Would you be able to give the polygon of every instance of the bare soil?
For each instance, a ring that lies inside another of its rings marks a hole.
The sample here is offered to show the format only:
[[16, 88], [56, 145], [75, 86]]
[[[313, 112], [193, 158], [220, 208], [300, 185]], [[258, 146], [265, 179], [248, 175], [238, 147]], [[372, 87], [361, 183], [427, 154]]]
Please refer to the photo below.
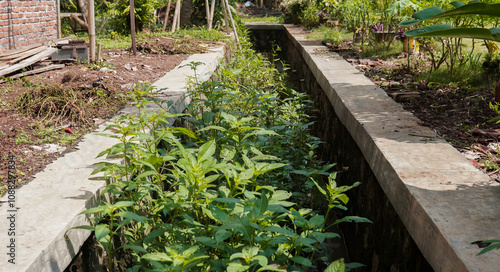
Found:
[[[161, 38], [151, 38], [137, 44], [138, 54], [134, 56], [129, 50], [103, 50], [102, 56], [103, 61], [95, 65], [72, 63], [59, 70], [51, 71], [17, 80], [0, 84], [0, 195], [4, 192], [8, 176], [7, 169], [10, 154], [14, 157], [16, 178], [21, 186], [31, 180], [34, 174], [43, 170], [45, 166], [62, 154], [64, 150], [69, 151], [84, 134], [91, 131], [104, 120], [114, 115], [128, 100], [119, 95], [129, 93], [134, 87], [142, 84], [153, 83], [191, 54], [204, 52], [209, 43], [191, 38], [173, 39], [165, 37]], [[56, 131], [50, 135], [55, 142], [59, 141], [57, 146], [46, 145], [52, 141], [39, 132], [52, 127]], [[59, 139], [75, 136], [73, 140], [61, 143]]]
[[[331, 49], [341, 55], [356, 68], [362, 72], [381, 88], [385, 90], [387, 94], [402, 105], [404, 109], [411, 112], [420, 119], [420, 125], [427, 126], [433, 130], [442, 138], [446, 140], [471, 161], [477, 168], [486, 173], [495, 181], [500, 182], [499, 166], [500, 160], [500, 124], [489, 121], [496, 117], [496, 113], [490, 108], [490, 102], [494, 102], [495, 95], [493, 87], [463, 86], [453, 83], [433, 86], [425, 80], [416, 80], [420, 76], [421, 70], [411, 66], [408, 70], [407, 59], [407, 54], [403, 53], [397, 57], [384, 60], [377, 58], [362, 58], [358, 55], [359, 50], [353, 46], [352, 41], [347, 41], [340, 46]], [[423, 61], [422, 55], [410, 56], [416, 57]]]

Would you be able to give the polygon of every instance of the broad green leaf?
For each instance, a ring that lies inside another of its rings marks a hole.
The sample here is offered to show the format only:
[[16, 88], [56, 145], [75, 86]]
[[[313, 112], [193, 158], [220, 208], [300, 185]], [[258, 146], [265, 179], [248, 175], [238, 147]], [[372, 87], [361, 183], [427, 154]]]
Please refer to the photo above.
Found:
[[105, 206], [101, 206], [103, 205], [100, 206], [91, 208], [80, 213], [81, 214], [100, 213], [104, 212]]
[[217, 220], [222, 223], [225, 223], [229, 222], [229, 216], [222, 210], [218, 208], [218, 207], [214, 205], [210, 205], [210, 207], [209, 207], [212, 213], [213, 217]]
[[99, 241], [100, 241], [110, 233], [109, 226], [104, 224], [100, 224], [95, 227], [95, 232], [96, 240]]
[[344, 272], [345, 270], [345, 266], [344, 259], [342, 258], [333, 262], [326, 268], [324, 272]]
[[310, 246], [317, 242], [316, 241], [315, 239], [305, 238], [300, 238], [296, 240], [296, 243], [300, 243], [308, 246]]
[[492, 243], [492, 244], [480, 251], [477, 255], [481, 255], [495, 249], [500, 249], [500, 240], [485, 240], [487, 241], [482, 241], [482, 243]]
[[436, 25], [426, 26], [408, 31], [406, 33], [407, 36], [418, 37], [454, 37], [459, 38], [482, 39], [487, 40], [500, 41], [500, 28], [492, 28], [488, 29], [480, 28], [456, 28], [450, 25], [445, 24], [443, 25]]
[[220, 250], [224, 250], [225, 249], [224, 246], [217, 244], [215, 240], [213, 238], [209, 237], [195, 237], [194, 240], [195, 240], [201, 244], [202, 244], [209, 247]]
[[115, 208], [120, 208], [129, 207], [135, 204], [137, 202], [131, 201], [120, 201], [112, 205]]
[[285, 200], [289, 199], [292, 195], [292, 193], [284, 190], [277, 190], [272, 193], [271, 201], [278, 201]]
[[310, 178], [317, 188], [320, 193], [328, 199], [329, 199], [329, 196], [327, 192], [312, 178]]
[[220, 243], [232, 236], [233, 232], [231, 231], [220, 229], [216, 231], [215, 238], [218, 243]]
[[214, 198], [213, 201], [224, 203], [241, 203], [241, 200], [236, 198]]
[[182, 256], [187, 257], [191, 256], [192, 255], [197, 251], [199, 247], [197, 246], [193, 246], [183, 251]]
[[202, 145], [199, 150], [197, 159], [199, 163], [200, 162], [207, 160], [207, 159], [212, 157], [215, 153], [216, 147], [215, 140], [213, 140]]
[[419, 11], [413, 14], [412, 17], [419, 20], [426, 20], [433, 17], [443, 13], [446, 12], [445, 10], [435, 6], [432, 6]]
[[291, 260], [298, 264], [308, 267], [313, 267], [312, 264], [312, 262], [308, 259], [301, 256], [295, 256], [291, 258]]
[[245, 266], [240, 263], [229, 263], [226, 271], [229, 272], [244, 272], [249, 271], [250, 266]]
[[154, 261], [165, 262], [165, 261], [172, 262], [173, 260], [172, 258], [165, 253], [159, 252], [154, 252], [156, 253], [151, 253], [143, 255], [142, 258], [143, 259]]
[[466, 5], [462, 2], [458, 1], [454, 1], [450, 3], [452, 5], [456, 8], [460, 7], [464, 5]]
[[253, 261], [257, 261], [261, 267], [262, 265], [263, 267], [268, 265], [268, 259], [264, 256], [260, 255], [256, 255], [258, 256], [252, 257]]
[[95, 227], [94, 226], [86, 225], [80, 225], [82, 226], [77, 226], [70, 229], [82, 229], [92, 231], [96, 230], [95, 229]]
[[134, 251], [136, 253], [143, 253], [147, 254], [149, 252], [146, 249], [140, 246], [134, 245], [130, 245], [128, 244], [123, 246], [124, 249], [130, 249]]
[[269, 226], [262, 229], [265, 231], [273, 232], [281, 234], [292, 237], [296, 235], [294, 232], [286, 228], [277, 226]]
[[145, 217], [129, 211], [124, 211], [117, 214], [117, 215], [127, 219], [129, 219], [137, 221], [143, 223], [149, 220], [149, 218]]
[[335, 221], [333, 224], [338, 224], [342, 222], [348, 222], [365, 223], [373, 223], [370, 220], [362, 217], [356, 216], [348, 216], [344, 217]]
[[311, 228], [319, 228], [323, 226], [324, 220], [324, 216], [320, 215], [315, 215], [309, 220], [309, 224]]
[[152, 231], [144, 238], [144, 243], [148, 244], [152, 242], [156, 238], [163, 235], [166, 231], [165, 229], [156, 229]]
[[139, 180], [145, 177], [157, 175], [159, 173], [156, 171], [145, 171], [143, 172], [136, 177], [134, 178], [138, 180]]
[[500, 4], [475, 2], [476, 3], [470, 3], [456, 8], [451, 10], [440, 13], [425, 19], [432, 19], [452, 16], [473, 15], [471, 14], [480, 15], [485, 15], [497, 17], [500, 17]]
[[262, 191], [261, 198], [262, 199], [257, 199], [259, 200], [255, 201], [254, 208], [254, 212], [255, 216], [259, 217], [263, 215], [267, 210], [268, 206], [268, 202], [269, 203], [265, 193], [263, 192]]
[[272, 265], [267, 265], [262, 267], [257, 270], [257, 272], [264, 271], [278, 271], [285, 272], [288, 270], [284, 269], [280, 269], [278, 264], [270, 264]]

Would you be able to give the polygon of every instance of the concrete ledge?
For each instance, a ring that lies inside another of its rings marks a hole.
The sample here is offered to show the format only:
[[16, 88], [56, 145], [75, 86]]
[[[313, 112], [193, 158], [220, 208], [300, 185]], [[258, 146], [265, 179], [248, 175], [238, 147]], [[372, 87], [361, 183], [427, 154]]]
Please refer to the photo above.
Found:
[[[75, 226], [89, 224], [87, 218], [79, 213], [94, 205], [99, 194], [99, 190], [105, 185], [105, 181], [90, 177], [93, 164], [105, 160], [109, 162], [119, 162], [111, 159], [94, 159], [100, 152], [117, 143], [115, 139], [89, 134], [84, 136], [82, 140], [76, 147], [76, 151], [67, 153], [46, 167], [43, 172], [36, 174], [34, 180], [19, 189], [15, 190], [14, 208], [9, 208], [8, 193], [0, 199], [0, 270], [5, 272], [26, 271], [40, 272], [45, 271], [64, 271], [90, 234], [89, 230], [68, 230]], [[194, 70], [187, 66], [191, 62], [204, 62], [195, 70], [200, 81], [209, 79], [224, 54], [224, 48], [219, 48], [210, 53], [192, 55], [177, 67], [153, 84], [157, 89], [168, 88], [162, 91], [164, 101], [174, 101], [177, 112], [182, 112], [190, 101], [186, 94], [186, 78], [194, 76]], [[10, 239], [14, 239], [15, 251], [15, 258], [11, 258], [6, 254], [10, 252]], [[9, 215], [14, 215], [13, 226], [16, 234], [9, 236], [10, 220]], [[106, 126], [102, 125], [94, 132], [102, 132]], [[124, 109], [121, 113], [131, 112], [129, 107]], [[10, 263], [8, 259], [12, 259], [15, 264]]]
[[324, 47], [305, 39], [305, 33], [293, 26], [283, 27], [293, 44], [301, 53], [306, 63], [333, 106], [337, 116], [350, 133], [361, 150], [382, 188], [424, 256], [435, 271], [499, 271], [500, 263], [500, 252], [496, 251], [480, 256], [476, 256], [480, 249], [471, 243], [475, 241], [500, 238], [500, 187], [486, 175], [475, 168], [469, 161], [450, 145], [443, 140], [409, 136], [414, 135], [437, 136], [431, 129], [417, 125], [417, 117], [405, 111], [384, 92], [337, 54], [330, 52]]

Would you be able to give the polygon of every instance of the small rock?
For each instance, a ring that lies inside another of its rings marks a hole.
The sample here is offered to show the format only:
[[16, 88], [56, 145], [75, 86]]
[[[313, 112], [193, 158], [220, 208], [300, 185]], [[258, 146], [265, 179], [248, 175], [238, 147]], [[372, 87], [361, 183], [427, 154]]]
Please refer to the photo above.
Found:
[[112, 69], [106, 68], [108, 67], [104, 67], [102, 68], [98, 71], [103, 72], [108, 72], [116, 74], [116, 71]]
[[137, 67], [135, 67], [135, 66], [130, 69], [133, 71], [137, 71], [138, 70]]
[[130, 65], [131, 64], [125, 64], [124, 67], [125, 69], [130, 70], [132, 69]]
[[36, 150], [41, 151], [43, 148], [39, 146], [34, 145], [30, 147]]
[[49, 153], [57, 153], [55, 152], [63, 153], [61, 152], [65, 151], [66, 147], [63, 147], [56, 144], [45, 144], [43, 147], [46, 152]]

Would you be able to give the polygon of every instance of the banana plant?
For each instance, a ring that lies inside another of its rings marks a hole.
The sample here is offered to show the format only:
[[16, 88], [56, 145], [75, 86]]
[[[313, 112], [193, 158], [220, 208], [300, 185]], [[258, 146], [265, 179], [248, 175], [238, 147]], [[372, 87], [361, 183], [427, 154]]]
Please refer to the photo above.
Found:
[[[484, 15], [496, 17], [500, 17], [500, 4], [486, 3], [475, 1], [465, 4], [459, 1], [455, 1], [451, 3], [455, 8], [447, 11], [435, 6], [424, 9], [417, 12], [411, 16], [415, 19], [406, 21], [399, 24], [401, 26], [411, 26], [424, 21], [429, 20], [449, 17], [473, 15]], [[438, 37], [447, 38], [445, 37], [479, 39], [495, 41], [500, 41], [500, 28], [492, 27], [494, 28], [466, 27], [455, 27], [448, 24], [439, 24], [435, 25], [425, 26], [407, 31], [405, 34], [411, 37]]]

